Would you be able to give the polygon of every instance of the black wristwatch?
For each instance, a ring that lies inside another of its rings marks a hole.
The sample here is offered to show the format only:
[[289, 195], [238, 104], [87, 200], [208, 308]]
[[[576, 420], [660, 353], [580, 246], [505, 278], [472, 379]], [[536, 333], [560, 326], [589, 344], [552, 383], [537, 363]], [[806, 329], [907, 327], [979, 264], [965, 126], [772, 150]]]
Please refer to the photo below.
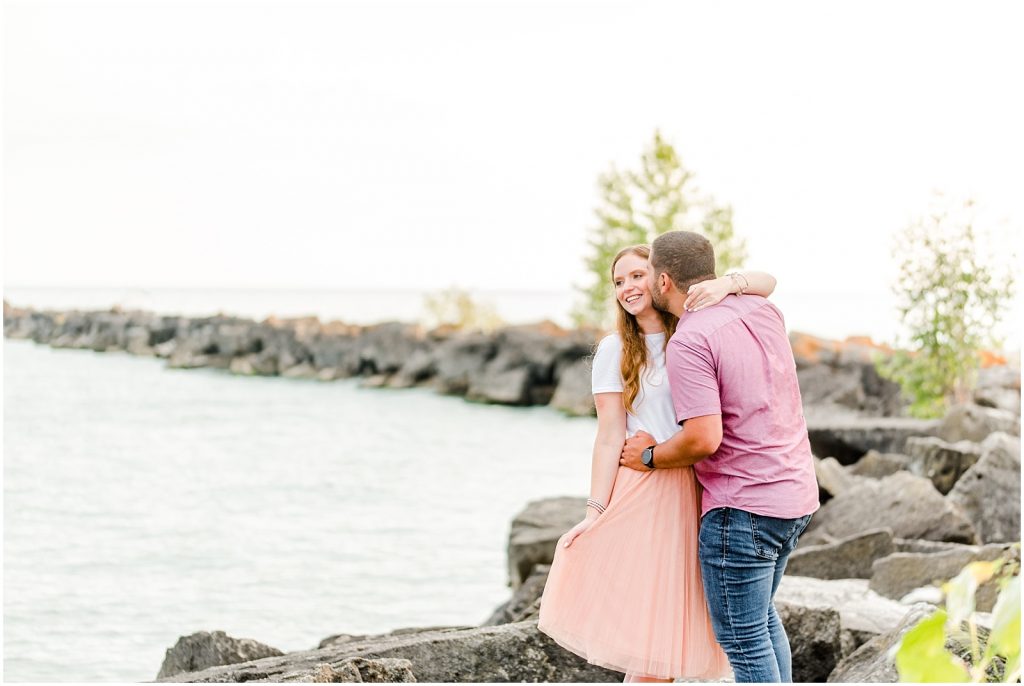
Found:
[[652, 470], [655, 468], [654, 457], [654, 450], [656, 444], [648, 447], [643, 450], [641, 458], [642, 463], [647, 467]]

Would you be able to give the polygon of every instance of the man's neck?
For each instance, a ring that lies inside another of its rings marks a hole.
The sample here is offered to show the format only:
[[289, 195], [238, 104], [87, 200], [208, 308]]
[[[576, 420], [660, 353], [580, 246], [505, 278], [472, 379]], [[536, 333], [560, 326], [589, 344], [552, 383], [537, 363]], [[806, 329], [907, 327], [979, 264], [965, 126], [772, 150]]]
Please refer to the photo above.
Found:
[[667, 310], [681, 321], [687, 313], [684, 307], [685, 297], [675, 297], [669, 299], [667, 305]]

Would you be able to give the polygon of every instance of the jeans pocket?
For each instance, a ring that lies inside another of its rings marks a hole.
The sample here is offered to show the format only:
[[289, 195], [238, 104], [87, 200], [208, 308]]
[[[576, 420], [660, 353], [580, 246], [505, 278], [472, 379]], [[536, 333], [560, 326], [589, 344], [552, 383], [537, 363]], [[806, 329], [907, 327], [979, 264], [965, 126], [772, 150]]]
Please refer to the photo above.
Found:
[[723, 553], [723, 549], [728, 545], [726, 528], [728, 521], [728, 515], [727, 508], [715, 508], [706, 513], [701, 519], [698, 534], [698, 545], [699, 555], [702, 560], [710, 560], [716, 556], [720, 557]]
[[785, 519], [749, 513], [755, 554], [760, 557], [771, 560], [777, 560], [784, 552], [788, 553], [791, 548], [788, 544], [802, 529], [806, 524], [807, 518]]

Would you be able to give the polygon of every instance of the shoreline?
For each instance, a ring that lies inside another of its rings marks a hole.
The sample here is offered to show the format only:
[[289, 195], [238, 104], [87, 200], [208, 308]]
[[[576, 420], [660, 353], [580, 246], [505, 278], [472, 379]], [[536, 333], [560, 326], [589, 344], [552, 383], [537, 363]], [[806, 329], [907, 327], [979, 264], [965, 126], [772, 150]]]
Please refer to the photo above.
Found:
[[[590, 357], [604, 333], [596, 329], [566, 329], [550, 321], [501, 327], [489, 332], [460, 330], [447, 325], [428, 330], [419, 324], [398, 322], [360, 325], [308, 317], [254, 319], [224, 314], [201, 317], [189, 317], [138, 310], [39, 310], [14, 306], [4, 300], [4, 338], [27, 339], [56, 348], [88, 349], [98, 352], [120, 351], [165, 359], [169, 369], [217, 368], [234, 374], [314, 379], [324, 381], [356, 377], [365, 388], [424, 387], [471, 401], [514, 406], [546, 405], [570, 415], [594, 415], [590, 383]], [[829, 405], [839, 412], [899, 417], [904, 411], [897, 386], [878, 377], [873, 361], [876, 356], [892, 354], [890, 349], [862, 336], [836, 341], [792, 331], [790, 337], [806, 405]], [[986, 365], [1006, 364], [1006, 358], [988, 354]]]

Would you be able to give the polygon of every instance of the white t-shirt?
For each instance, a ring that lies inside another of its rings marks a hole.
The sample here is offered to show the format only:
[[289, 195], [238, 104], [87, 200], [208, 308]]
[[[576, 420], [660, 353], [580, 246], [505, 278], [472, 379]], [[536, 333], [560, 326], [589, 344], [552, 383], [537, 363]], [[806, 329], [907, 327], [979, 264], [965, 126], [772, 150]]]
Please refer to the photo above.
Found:
[[[659, 444], [674, 435], [680, 428], [676, 422], [674, 409], [666, 372], [664, 351], [665, 333], [645, 334], [648, 353], [648, 365], [641, 373], [641, 384], [639, 393], [633, 403], [633, 413], [627, 413], [627, 436], [631, 436], [641, 429], [652, 435]], [[604, 392], [623, 392], [624, 387], [620, 369], [622, 350], [621, 338], [616, 332], [602, 339], [594, 356], [592, 370], [592, 392], [596, 394]]]

